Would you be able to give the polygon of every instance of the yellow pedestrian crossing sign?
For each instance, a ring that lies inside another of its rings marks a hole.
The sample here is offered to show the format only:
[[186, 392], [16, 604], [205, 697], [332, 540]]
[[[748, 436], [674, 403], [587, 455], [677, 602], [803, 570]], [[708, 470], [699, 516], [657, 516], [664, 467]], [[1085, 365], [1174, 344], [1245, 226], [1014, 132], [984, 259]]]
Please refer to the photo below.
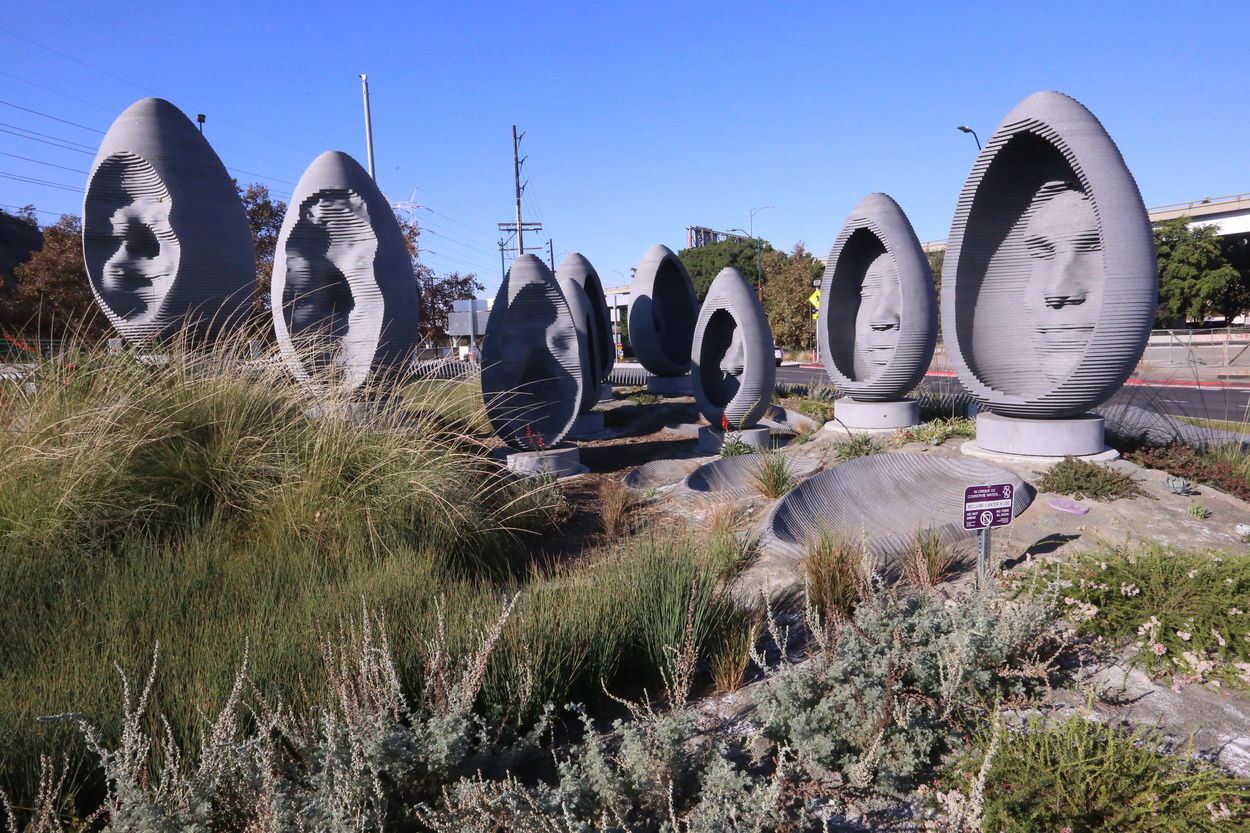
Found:
[[820, 289], [816, 289], [809, 297], [809, 304], [813, 307], [812, 318], [815, 319], [818, 317], [818, 311], [820, 304], [821, 293]]

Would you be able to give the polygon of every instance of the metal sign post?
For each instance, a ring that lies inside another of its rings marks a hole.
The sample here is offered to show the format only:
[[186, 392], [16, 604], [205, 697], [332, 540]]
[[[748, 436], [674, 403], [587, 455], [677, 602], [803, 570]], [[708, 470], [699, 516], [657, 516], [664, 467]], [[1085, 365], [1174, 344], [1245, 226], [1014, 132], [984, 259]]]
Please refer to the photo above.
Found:
[[990, 485], [966, 487], [964, 501], [964, 529], [978, 531], [977, 566], [977, 588], [984, 588], [991, 557], [991, 528], [1008, 525], [1012, 521], [1014, 488], [1013, 484], [995, 484]]

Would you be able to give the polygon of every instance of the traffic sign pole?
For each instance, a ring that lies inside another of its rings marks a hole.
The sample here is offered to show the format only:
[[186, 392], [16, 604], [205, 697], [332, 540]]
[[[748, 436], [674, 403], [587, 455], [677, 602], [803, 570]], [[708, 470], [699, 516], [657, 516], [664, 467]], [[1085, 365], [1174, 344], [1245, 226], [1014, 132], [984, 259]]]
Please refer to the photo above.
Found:
[[977, 560], [977, 585], [980, 590], [985, 587], [991, 563], [991, 528], [1008, 525], [1012, 521], [1014, 487], [1010, 484], [990, 484], [965, 488], [964, 499], [964, 529], [978, 531]]

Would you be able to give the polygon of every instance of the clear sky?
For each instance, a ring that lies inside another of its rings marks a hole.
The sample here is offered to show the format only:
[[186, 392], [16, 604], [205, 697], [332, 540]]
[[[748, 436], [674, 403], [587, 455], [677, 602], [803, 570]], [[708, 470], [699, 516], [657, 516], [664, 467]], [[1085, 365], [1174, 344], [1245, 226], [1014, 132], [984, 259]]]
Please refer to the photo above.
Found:
[[492, 294], [501, 278], [497, 223], [514, 219], [511, 125], [524, 132], [525, 221], [542, 221], [544, 232], [525, 242], [585, 254], [608, 286], [621, 284], [650, 244], [685, 247], [687, 225], [746, 229], [754, 207], [756, 233], [787, 250], [800, 240], [823, 255], [855, 202], [874, 190], [891, 194], [909, 215], [921, 241], [944, 238], [977, 145], [955, 126], [973, 126], [983, 141], [1012, 107], [1032, 92], [1053, 88], [1077, 98], [1098, 116], [1119, 146], [1149, 206], [1250, 191], [1246, 157], [1250, 110], [1243, 101], [1250, 61], [1245, 45], [1245, 3], [1103, 2], [547, 3], [148, 2], [106, 3], [43, 0], [0, 7], [0, 206], [36, 205], [42, 223], [81, 209], [81, 189], [103, 130], [133, 101], [156, 94], [189, 114], [207, 113], [206, 136], [240, 182], [263, 181], [284, 201], [314, 156], [339, 149], [366, 163], [360, 73], [369, 74], [378, 183], [391, 200], [419, 203], [426, 263], [438, 271], [477, 272]]

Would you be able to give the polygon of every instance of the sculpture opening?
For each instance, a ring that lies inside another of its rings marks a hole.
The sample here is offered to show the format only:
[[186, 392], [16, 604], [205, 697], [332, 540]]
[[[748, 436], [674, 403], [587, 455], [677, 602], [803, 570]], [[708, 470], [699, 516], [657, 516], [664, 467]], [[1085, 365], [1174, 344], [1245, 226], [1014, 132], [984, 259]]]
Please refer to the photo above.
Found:
[[717, 309], [710, 317], [703, 334], [699, 358], [700, 376], [704, 394], [711, 403], [719, 408], [724, 409], [738, 393], [746, 364], [745, 350], [742, 331], [730, 312], [725, 309]]
[[98, 295], [115, 315], [128, 322], [145, 323], [154, 319], [162, 302], [168, 294], [178, 272], [181, 248], [170, 221], [171, 201], [169, 192], [160, 176], [146, 160], [132, 153], [116, 153], [99, 164], [90, 187], [92, 196], [85, 209], [84, 259], [88, 262]]
[[286, 247], [286, 284], [283, 291], [283, 312], [291, 336], [314, 342], [316, 347], [308, 356], [315, 366], [322, 368], [334, 363], [351, 368], [362, 361], [367, 367], [370, 357], [356, 355], [364, 346], [356, 339], [347, 339], [349, 332], [358, 327], [368, 328], [370, 323], [357, 313], [352, 284], [372, 283], [377, 242], [364, 198], [349, 189], [328, 189], [317, 192], [300, 204], [298, 220], [292, 229]]

